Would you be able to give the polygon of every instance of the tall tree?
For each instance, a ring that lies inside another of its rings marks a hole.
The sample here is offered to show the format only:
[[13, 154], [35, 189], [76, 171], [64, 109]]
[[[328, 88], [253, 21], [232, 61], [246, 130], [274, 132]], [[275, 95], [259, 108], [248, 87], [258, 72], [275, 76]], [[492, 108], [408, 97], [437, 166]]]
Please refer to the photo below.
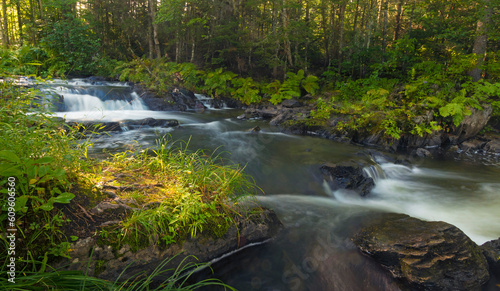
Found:
[[490, 0], [483, 0], [484, 8], [482, 17], [480, 17], [477, 23], [476, 34], [473, 47], [473, 53], [477, 55], [477, 62], [475, 67], [469, 73], [473, 80], [474, 81], [479, 81], [482, 77], [482, 72], [481, 67], [484, 61], [486, 55], [488, 38], [488, 27], [490, 23], [492, 11]]
[[7, 2], [6, 0], [2, 0], [3, 24], [2, 22], [2, 38], [4, 47], [8, 48], [10, 46], [9, 29], [9, 24], [7, 10]]

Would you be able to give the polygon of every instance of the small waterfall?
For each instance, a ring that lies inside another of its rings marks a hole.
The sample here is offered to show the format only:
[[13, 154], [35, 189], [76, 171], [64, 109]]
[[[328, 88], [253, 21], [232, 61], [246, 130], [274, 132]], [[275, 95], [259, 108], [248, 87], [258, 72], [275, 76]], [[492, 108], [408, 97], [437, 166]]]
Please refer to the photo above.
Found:
[[202, 94], [200, 94], [194, 93], [195, 97], [207, 108], [211, 110], [223, 109], [227, 109], [228, 108], [226, 104], [221, 100], [218, 100], [214, 99]]
[[375, 183], [383, 179], [387, 179], [387, 175], [382, 167], [378, 164], [374, 164], [367, 167], [364, 167], [363, 170], [366, 175], [374, 180]]
[[128, 131], [130, 130], [128, 126], [126, 124], [122, 123], [120, 123], [120, 127], [122, 132]]
[[91, 95], [83, 94], [85, 95], [68, 93], [62, 95], [65, 104], [68, 111], [98, 111], [102, 110], [106, 111], [127, 110], [147, 110], [147, 108], [142, 101], [138, 97], [135, 92], [131, 94], [136, 96], [131, 100], [106, 100], [104, 101], [97, 97]]

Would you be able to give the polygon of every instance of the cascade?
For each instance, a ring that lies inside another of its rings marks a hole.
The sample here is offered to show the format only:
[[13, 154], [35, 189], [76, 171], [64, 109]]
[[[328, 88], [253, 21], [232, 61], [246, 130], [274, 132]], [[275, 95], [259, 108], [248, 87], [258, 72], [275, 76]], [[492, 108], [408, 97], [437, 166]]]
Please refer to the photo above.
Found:
[[387, 176], [383, 168], [378, 164], [374, 164], [363, 168], [364, 173], [369, 177], [373, 179], [376, 184], [378, 180], [385, 179], [387, 178]]

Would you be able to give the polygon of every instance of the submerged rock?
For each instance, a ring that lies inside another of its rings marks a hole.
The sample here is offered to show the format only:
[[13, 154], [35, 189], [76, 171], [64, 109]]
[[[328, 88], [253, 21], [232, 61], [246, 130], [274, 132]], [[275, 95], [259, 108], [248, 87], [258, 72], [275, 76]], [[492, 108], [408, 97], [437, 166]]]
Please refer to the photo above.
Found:
[[477, 290], [489, 280], [488, 263], [480, 248], [458, 228], [445, 222], [427, 222], [401, 214], [388, 214], [373, 222], [355, 235], [351, 240], [357, 245], [361, 251], [374, 259], [389, 271], [393, 277], [401, 281], [403, 285], [413, 290]]
[[368, 177], [361, 166], [350, 163], [341, 163], [337, 164], [327, 164], [323, 165], [320, 169], [322, 173], [324, 178], [328, 183], [332, 190], [345, 189], [354, 191], [360, 195], [360, 196], [364, 196], [368, 195], [375, 185], [375, 184], [372, 178]]

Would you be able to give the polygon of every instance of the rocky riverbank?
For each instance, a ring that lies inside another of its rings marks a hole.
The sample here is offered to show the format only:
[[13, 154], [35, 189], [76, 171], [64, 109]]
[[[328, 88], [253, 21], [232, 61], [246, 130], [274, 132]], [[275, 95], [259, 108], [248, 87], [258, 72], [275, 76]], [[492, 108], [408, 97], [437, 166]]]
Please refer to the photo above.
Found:
[[[347, 130], [337, 128], [338, 123], [348, 120], [350, 116], [335, 116], [325, 121], [319, 122], [311, 117], [311, 111], [314, 107], [313, 98], [309, 95], [305, 95], [298, 100], [288, 99], [277, 105], [269, 103], [246, 106], [239, 101], [229, 98], [212, 99], [210, 106], [217, 108], [226, 107], [244, 109], [245, 113], [237, 117], [241, 120], [253, 118], [268, 120], [271, 125], [280, 127], [283, 132], [300, 135], [309, 135], [334, 140], [338, 142], [357, 144], [395, 153], [406, 153], [414, 156], [429, 157], [468, 155], [479, 155], [483, 154], [496, 156], [500, 156], [500, 124], [496, 119], [490, 122], [495, 131], [484, 134], [480, 132], [489, 123], [492, 111], [491, 106], [484, 106], [483, 110], [472, 109], [470, 115], [465, 117], [459, 126], [450, 129], [426, 133], [421, 136], [415, 135], [403, 135], [398, 140], [385, 136], [383, 130], [374, 131], [368, 128], [363, 128], [356, 130]], [[141, 84], [130, 83], [135, 92], [140, 96], [149, 109], [157, 111], [169, 111], [204, 110], [205, 106], [200, 102], [193, 92], [182, 88], [173, 88], [170, 92], [160, 95], [144, 88]], [[96, 80], [90, 78], [91, 82]]]
[[357, 144], [395, 153], [406, 153], [411, 155], [423, 157], [468, 154], [483, 154], [500, 156], [500, 134], [494, 133], [480, 134], [481, 130], [488, 124], [491, 112], [491, 107], [487, 107], [484, 111], [473, 109], [471, 115], [466, 117], [459, 126], [450, 131], [437, 131], [430, 134], [416, 135], [404, 135], [398, 140], [385, 136], [383, 131], [374, 132], [369, 129], [360, 129], [355, 131], [339, 130], [337, 124], [348, 119], [348, 116], [335, 116], [324, 122], [318, 122], [311, 117], [310, 112], [314, 107], [310, 104], [303, 104], [295, 100], [285, 100], [282, 104], [276, 105], [269, 104], [265, 105], [253, 105], [246, 108], [245, 113], [237, 118], [239, 119], [260, 118], [269, 120], [270, 124], [280, 127], [284, 132], [301, 135], [307, 135], [330, 139], [339, 142]]

